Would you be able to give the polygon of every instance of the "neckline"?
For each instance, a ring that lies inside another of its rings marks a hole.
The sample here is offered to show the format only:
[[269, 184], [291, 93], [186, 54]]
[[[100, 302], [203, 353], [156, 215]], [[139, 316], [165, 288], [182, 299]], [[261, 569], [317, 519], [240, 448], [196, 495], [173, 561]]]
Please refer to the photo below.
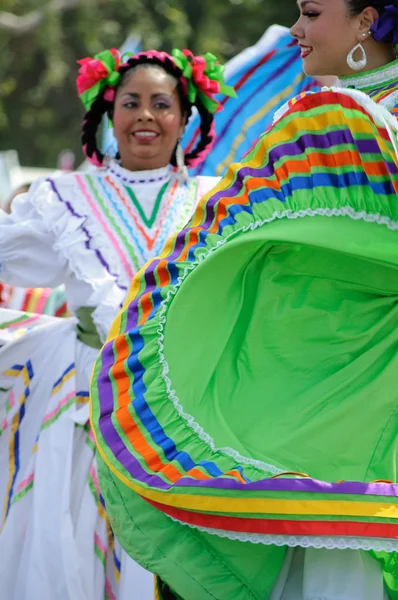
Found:
[[107, 168], [110, 172], [125, 183], [132, 184], [145, 184], [166, 182], [171, 179], [172, 171], [171, 165], [157, 169], [138, 171], [131, 171], [122, 167], [118, 161], [112, 159]]
[[346, 88], [354, 88], [360, 90], [366, 90], [373, 87], [385, 85], [398, 80], [398, 58], [395, 60], [380, 67], [375, 68], [362, 73], [341, 77], [338, 79], [339, 87]]
[[[170, 182], [165, 182], [161, 188], [158, 193], [153, 207], [152, 212], [149, 218], [146, 215], [137, 197], [132, 189], [128, 186], [124, 186], [131, 200], [145, 225], [150, 229], [153, 225], [155, 221], [159, 211], [160, 206], [164, 197], [166, 196], [166, 192], [169, 190]], [[175, 190], [175, 186], [172, 186], [170, 193], [174, 195]]]

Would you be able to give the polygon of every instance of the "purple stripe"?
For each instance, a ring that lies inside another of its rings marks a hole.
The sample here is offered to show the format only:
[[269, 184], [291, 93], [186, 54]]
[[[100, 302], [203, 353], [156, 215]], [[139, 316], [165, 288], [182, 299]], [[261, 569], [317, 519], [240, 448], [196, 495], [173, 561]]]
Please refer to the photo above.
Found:
[[156, 178], [142, 179], [130, 179], [121, 175], [111, 167], [108, 167], [109, 171], [114, 175], [121, 180], [126, 183], [135, 184], [143, 184], [159, 182], [165, 181], [170, 178], [170, 171], [163, 175]]
[[[109, 447], [117, 460], [131, 475], [136, 480], [147, 484], [152, 487], [166, 490], [170, 488], [171, 484], [167, 483], [156, 474], [148, 474], [141, 466], [137, 459], [129, 452], [114, 426], [111, 417], [113, 406], [113, 395], [112, 384], [106, 369], [102, 367], [97, 384], [101, 414], [98, 425], [103, 436], [105, 442]], [[102, 352], [103, 365], [113, 364], [113, 352], [112, 341], [105, 346]]]
[[280, 159], [289, 156], [293, 156], [301, 154], [311, 147], [317, 149], [321, 148], [330, 150], [332, 146], [342, 144], [356, 144], [350, 131], [346, 129], [342, 130], [317, 134], [305, 134], [295, 142], [280, 145], [269, 152], [269, 162], [263, 167], [258, 169], [243, 166], [237, 173], [237, 179], [230, 188], [218, 192], [211, 197], [206, 205], [207, 216], [202, 226], [205, 229], [209, 228], [212, 223], [214, 216], [214, 212], [213, 208], [222, 198], [230, 198], [238, 196], [244, 185], [244, 181], [245, 177], [264, 178], [270, 177], [274, 172], [274, 163]]
[[143, 276], [145, 279], [146, 284], [144, 292], [138, 295], [129, 305], [127, 309], [127, 319], [126, 324], [125, 331], [131, 331], [137, 326], [138, 320], [138, 306], [141, 301], [143, 294], [151, 293], [157, 289], [158, 285], [155, 277], [154, 272], [161, 260], [157, 258], [152, 260], [148, 267], [145, 271]]
[[[79, 227], [85, 234], [87, 238], [85, 242], [85, 247], [90, 250], [94, 251], [102, 265], [104, 266], [107, 271], [114, 279], [116, 284], [119, 288], [123, 290], [127, 290], [127, 288], [118, 284], [117, 279], [117, 275], [112, 273], [108, 264], [105, 259], [102, 255], [100, 251], [91, 247], [92, 237], [89, 232], [87, 228], [82, 224], [80, 224]], [[56, 187], [55, 182], [51, 179], [47, 177], [46, 181], [49, 182], [54, 192], [57, 196], [60, 201], [65, 205], [70, 213], [74, 216], [80, 219], [86, 219], [88, 215], [82, 215], [76, 212], [72, 206], [69, 201], [63, 199]]]
[[317, 493], [357, 495], [370, 495], [392, 497], [398, 497], [398, 484], [376, 483], [370, 483], [347, 481], [340, 483], [330, 483], [308, 478], [302, 478], [298, 479], [288, 478], [266, 479], [251, 483], [244, 484], [235, 480], [218, 478], [206, 481], [200, 481], [187, 478], [182, 478], [174, 486], [187, 488], [192, 487], [199, 488], [210, 488], [237, 491], [261, 491]]
[[[150, 287], [145, 289], [145, 291], [135, 298], [129, 305], [127, 311], [127, 319], [125, 331], [132, 331], [137, 326], [138, 320], [138, 305], [140, 304], [143, 294], [145, 294], [149, 291], [153, 291], [158, 288], [154, 274], [154, 272], [158, 265], [161, 259], [153, 259], [150, 263], [145, 272], [146, 281], [151, 281], [152, 283]], [[185, 234], [191, 230], [187, 228], [181, 231], [178, 235], [175, 242], [175, 246], [172, 254], [167, 257], [167, 262], [171, 262], [179, 257], [185, 246]]]
[[372, 89], [367, 92], [370, 97], [372, 98], [377, 94], [384, 91], [385, 92], [386, 92], [390, 90], [396, 91], [394, 90], [398, 88], [396, 81], [394, 81], [388, 85], [382, 85], [376, 88]]

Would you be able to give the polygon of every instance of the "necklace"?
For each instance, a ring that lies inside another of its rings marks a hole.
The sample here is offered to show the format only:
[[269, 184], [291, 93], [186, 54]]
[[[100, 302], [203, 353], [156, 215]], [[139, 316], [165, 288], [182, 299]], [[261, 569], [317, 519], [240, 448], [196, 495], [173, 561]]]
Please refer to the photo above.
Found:
[[130, 198], [137, 210], [142, 220], [148, 228], [152, 228], [157, 216], [162, 199], [170, 185], [171, 181], [167, 181], [161, 188], [157, 196], [152, 213], [148, 219], [133, 190], [128, 186], [124, 184], [124, 186]]

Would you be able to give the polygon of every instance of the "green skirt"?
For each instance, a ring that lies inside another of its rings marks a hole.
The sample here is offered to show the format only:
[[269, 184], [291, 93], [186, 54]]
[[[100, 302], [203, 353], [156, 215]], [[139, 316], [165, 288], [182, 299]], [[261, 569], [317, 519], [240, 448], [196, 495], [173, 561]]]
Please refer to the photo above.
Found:
[[391, 598], [398, 594], [398, 509], [397, 504], [398, 350], [398, 165], [390, 135], [398, 132], [392, 120], [377, 120], [377, 111], [348, 94], [327, 91], [298, 98], [241, 164], [233, 165], [213, 193], [203, 200], [188, 227], [169, 242], [162, 256], [148, 264], [136, 277], [126, 303], [97, 362], [92, 380], [92, 420], [97, 442], [102, 491], [116, 535], [131, 556], [162, 579], [183, 600], [241, 600], [269, 598], [284, 561], [286, 546], [351, 547], [369, 550], [380, 563]]

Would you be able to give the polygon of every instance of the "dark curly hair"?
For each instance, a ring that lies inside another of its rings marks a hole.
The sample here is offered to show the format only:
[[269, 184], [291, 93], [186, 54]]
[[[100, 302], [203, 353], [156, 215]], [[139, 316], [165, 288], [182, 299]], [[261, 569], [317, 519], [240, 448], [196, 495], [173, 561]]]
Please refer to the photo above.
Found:
[[[191, 115], [193, 105], [188, 100], [185, 78], [180, 68], [176, 66], [171, 57], [165, 53], [140, 53], [128, 59], [118, 70], [121, 76], [114, 92], [125, 83], [128, 76], [133, 70], [139, 67], [148, 67], [155, 66], [163, 70], [177, 81], [177, 90], [180, 101], [182, 114], [188, 119]], [[99, 94], [84, 117], [81, 138], [83, 149], [89, 161], [98, 166], [102, 165], [104, 161], [104, 155], [98, 147], [96, 136], [105, 113], [112, 120], [114, 101], [107, 99], [107, 90], [103, 89]], [[194, 167], [203, 160], [215, 141], [214, 120], [214, 115], [208, 111], [201, 101], [198, 94], [195, 104], [200, 117], [200, 138], [195, 148], [185, 156], [185, 163], [187, 167]], [[174, 150], [171, 160], [171, 165], [176, 166], [176, 151]]]

